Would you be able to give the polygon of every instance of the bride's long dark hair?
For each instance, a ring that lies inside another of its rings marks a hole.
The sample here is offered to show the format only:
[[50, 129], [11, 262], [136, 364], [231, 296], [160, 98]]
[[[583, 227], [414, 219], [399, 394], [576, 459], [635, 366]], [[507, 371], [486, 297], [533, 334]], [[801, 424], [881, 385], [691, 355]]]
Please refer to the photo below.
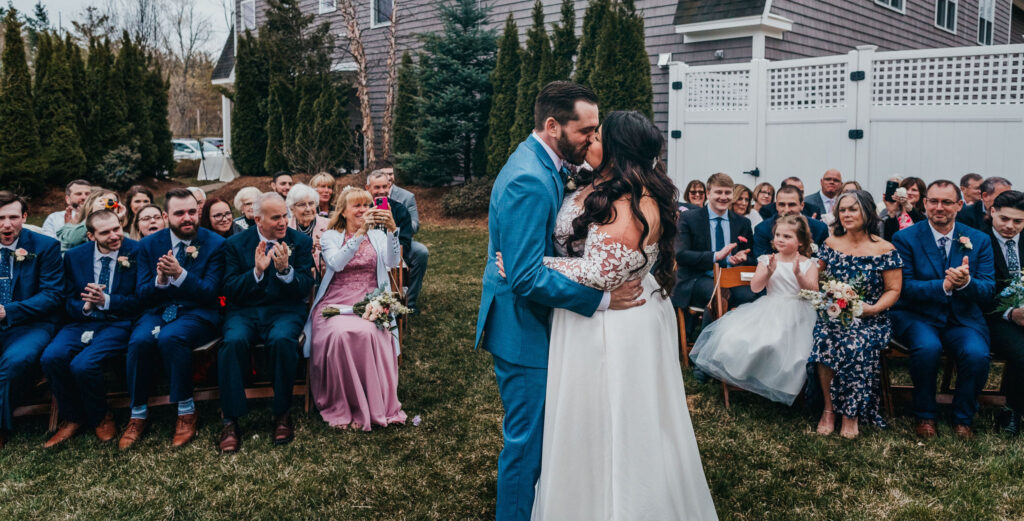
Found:
[[650, 226], [640, 209], [640, 202], [646, 192], [657, 204], [660, 217], [661, 236], [658, 241], [659, 255], [653, 274], [664, 296], [670, 295], [675, 282], [674, 241], [677, 231], [676, 223], [678, 190], [666, 174], [664, 166], [660, 160], [664, 139], [659, 129], [644, 116], [636, 111], [616, 111], [607, 116], [601, 126], [603, 154], [602, 161], [595, 169], [595, 176], [605, 178], [584, 201], [583, 213], [573, 221], [573, 236], [567, 241], [570, 255], [577, 255], [571, 244], [580, 243], [587, 237], [591, 223], [606, 224], [616, 219], [614, 203], [624, 196], [628, 197], [632, 214], [642, 225], [642, 233], [637, 247], [647, 260], [644, 244], [650, 232]]

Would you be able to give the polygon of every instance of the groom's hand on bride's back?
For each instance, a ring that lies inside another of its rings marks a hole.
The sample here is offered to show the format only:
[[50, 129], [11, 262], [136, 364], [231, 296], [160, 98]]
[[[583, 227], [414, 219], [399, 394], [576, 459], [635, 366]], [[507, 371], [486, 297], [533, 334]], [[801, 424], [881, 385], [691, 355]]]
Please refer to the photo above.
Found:
[[643, 305], [646, 301], [641, 298], [643, 290], [642, 283], [642, 279], [638, 279], [627, 282], [611, 292], [611, 297], [608, 310], [619, 310], [626, 309]]

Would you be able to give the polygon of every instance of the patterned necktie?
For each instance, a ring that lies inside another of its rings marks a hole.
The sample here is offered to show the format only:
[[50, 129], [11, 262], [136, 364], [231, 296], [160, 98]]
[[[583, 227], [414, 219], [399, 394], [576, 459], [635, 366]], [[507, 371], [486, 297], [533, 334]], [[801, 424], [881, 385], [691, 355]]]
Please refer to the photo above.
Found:
[[[176, 319], [179, 307], [177, 304], [169, 304], [164, 310], [161, 317], [165, 323], [169, 323]], [[183, 241], [177, 244], [177, 251], [175, 255], [176, 259], [180, 266], [184, 265], [186, 257], [185, 254], [186, 245]]]
[[176, 259], [180, 266], [183, 266], [186, 260], [185, 250], [187, 246], [183, 241], [178, 243], [177, 247], [177, 251], [175, 255]]
[[11, 249], [0, 247], [0, 305], [6, 306], [11, 303], [13, 295], [13, 286], [10, 257]]
[[1017, 246], [1014, 240], [1012, 239], [1006, 241], [1005, 245], [1006, 249], [1007, 264], [1009, 272], [1014, 275], [1020, 272], [1020, 263]]
[[939, 237], [938, 242], [939, 248], [942, 255], [943, 262], [942, 264], [944, 268], [948, 268], [949, 261], [947, 248], [947, 244], [949, 243], [950, 239], [946, 237]]
[[103, 292], [109, 295], [110, 293], [110, 289], [109, 285], [111, 276], [111, 265], [112, 259], [106, 256], [100, 257], [101, 267], [97, 283], [103, 287]]

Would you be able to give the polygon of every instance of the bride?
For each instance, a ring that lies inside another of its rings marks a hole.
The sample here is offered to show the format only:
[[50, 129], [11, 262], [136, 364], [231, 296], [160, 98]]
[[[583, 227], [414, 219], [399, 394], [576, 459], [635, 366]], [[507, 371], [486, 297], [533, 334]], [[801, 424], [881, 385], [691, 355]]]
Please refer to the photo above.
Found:
[[589, 318], [557, 308], [552, 319], [541, 472], [532, 517], [534, 521], [603, 520], [708, 520], [717, 518], [701, 462], [687, 406], [679, 364], [675, 315], [667, 297], [674, 284], [674, 246], [677, 191], [658, 161], [664, 141], [659, 130], [639, 112], [611, 112], [599, 129], [585, 159], [596, 166], [594, 182], [566, 196], [556, 221], [555, 242], [563, 257], [545, 258], [544, 264], [583, 284], [602, 290], [612, 290], [627, 281], [642, 278], [646, 303], [626, 310], [600, 312]]

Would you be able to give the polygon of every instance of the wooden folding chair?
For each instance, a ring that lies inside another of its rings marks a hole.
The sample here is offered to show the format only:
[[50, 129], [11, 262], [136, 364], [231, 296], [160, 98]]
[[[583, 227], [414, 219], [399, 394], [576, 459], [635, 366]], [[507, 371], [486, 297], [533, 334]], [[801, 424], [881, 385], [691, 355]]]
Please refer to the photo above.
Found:
[[[742, 266], [727, 268], [722, 268], [716, 264], [714, 268], [714, 275], [715, 287], [711, 303], [711, 311], [715, 320], [721, 318], [728, 310], [728, 298], [726, 290], [743, 286], [749, 286], [753, 274], [756, 270], [756, 266]], [[725, 381], [721, 381], [726, 409], [730, 409], [730, 390], [743, 390], [737, 387], [728, 385]]]
[[690, 306], [684, 310], [681, 308], [675, 308], [676, 312], [679, 335], [680, 356], [684, 367], [689, 369], [690, 365], [689, 355], [693, 348], [694, 343], [688, 339], [686, 331], [686, 314], [692, 316], [694, 320], [701, 319], [705, 310], [694, 306]]

